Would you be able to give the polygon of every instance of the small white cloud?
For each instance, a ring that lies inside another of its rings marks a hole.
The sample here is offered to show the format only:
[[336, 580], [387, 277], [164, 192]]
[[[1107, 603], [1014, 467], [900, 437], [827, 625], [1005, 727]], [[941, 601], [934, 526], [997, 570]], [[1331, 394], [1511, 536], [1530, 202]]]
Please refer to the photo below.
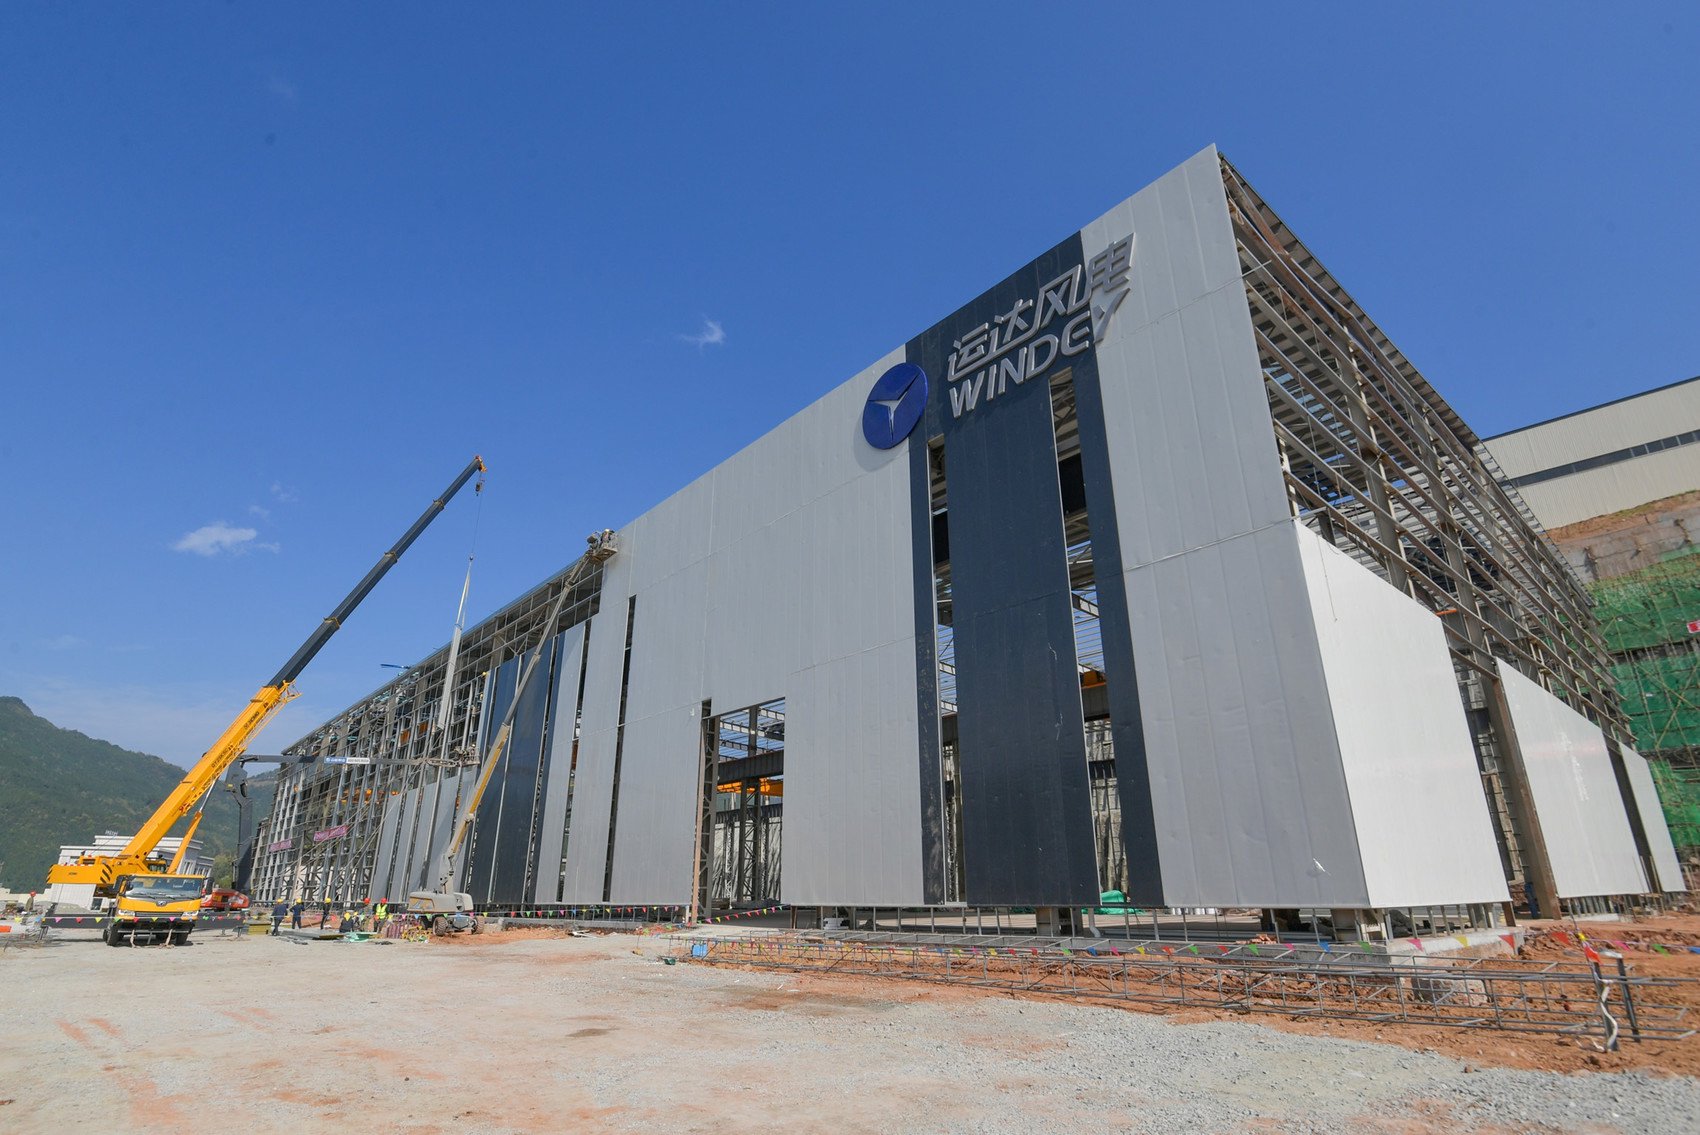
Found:
[[247, 509], [248, 514], [263, 520], [269, 518], [271, 514], [270, 510], [257, 504], [250, 504]]
[[218, 521], [189, 532], [172, 545], [173, 550], [192, 553], [209, 557], [225, 552], [239, 554], [245, 551], [258, 534], [256, 529], [235, 527], [223, 521]]
[[58, 651], [74, 649], [86, 645], [88, 641], [78, 636], [66, 633], [59, 635], [47, 640], [43, 641], [42, 646], [47, 649]]
[[726, 335], [720, 322], [715, 320], [704, 317], [702, 330], [698, 333], [693, 335], [679, 335], [680, 339], [695, 346], [700, 350], [709, 346], [716, 346], [724, 344], [726, 340]]
[[270, 487], [270, 493], [277, 502], [286, 504], [295, 502], [299, 500], [299, 495], [294, 489], [286, 486], [275, 480]]

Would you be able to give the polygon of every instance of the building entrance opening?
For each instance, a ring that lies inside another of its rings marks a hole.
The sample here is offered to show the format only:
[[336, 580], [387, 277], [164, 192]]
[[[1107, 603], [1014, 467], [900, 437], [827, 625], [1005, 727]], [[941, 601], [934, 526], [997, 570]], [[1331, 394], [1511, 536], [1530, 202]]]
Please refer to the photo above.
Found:
[[777, 901], [780, 892], [785, 741], [785, 700], [780, 699], [706, 718], [705, 739], [703, 905], [705, 912], [749, 908]]

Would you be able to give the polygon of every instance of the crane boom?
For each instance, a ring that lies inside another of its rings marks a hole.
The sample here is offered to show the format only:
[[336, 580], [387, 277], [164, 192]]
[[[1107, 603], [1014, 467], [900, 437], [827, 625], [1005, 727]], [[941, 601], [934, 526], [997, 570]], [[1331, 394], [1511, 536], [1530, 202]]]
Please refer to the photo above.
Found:
[[283, 687], [291, 683], [341, 626], [345, 620], [474, 474], [487, 471], [481, 457], [475, 456], [444, 492], [440, 494], [393, 546], [383, 554], [366, 576], [323, 621], [321, 625], [267, 684], [267, 687]]
[[292, 682], [421, 533], [474, 474], [486, 471], [480, 456], [475, 456], [443, 493], [438, 496], [424, 512], [309, 637], [274, 677], [257, 691], [243, 709], [116, 856], [85, 855], [74, 863], [55, 865], [49, 872], [50, 883], [94, 883], [98, 893], [124, 875], [151, 871], [148, 858], [162, 840], [243, 753], [249, 741], [296, 693]]

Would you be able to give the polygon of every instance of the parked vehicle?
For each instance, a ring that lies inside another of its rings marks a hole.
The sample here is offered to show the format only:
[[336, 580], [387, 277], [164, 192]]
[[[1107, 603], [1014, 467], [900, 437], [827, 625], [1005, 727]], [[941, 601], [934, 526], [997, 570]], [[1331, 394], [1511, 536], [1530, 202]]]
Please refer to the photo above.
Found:
[[228, 888], [218, 888], [207, 893], [201, 900], [200, 907], [202, 911], [215, 912], [241, 911], [249, 909], [250, 903], [249, 896], [237, 890]]

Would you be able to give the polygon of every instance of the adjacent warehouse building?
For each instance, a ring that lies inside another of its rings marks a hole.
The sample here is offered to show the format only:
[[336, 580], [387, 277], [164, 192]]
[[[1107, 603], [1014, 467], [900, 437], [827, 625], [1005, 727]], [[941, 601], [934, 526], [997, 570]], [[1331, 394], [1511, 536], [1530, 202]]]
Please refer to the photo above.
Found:
[[510, 752], [484, 800], [458, 882], [489, 907], [631, 905], [697, 911], [749, 905], [1036, 907], [1067, 914], [1117, 889], [1142, 906], [1331, 910], [1341, 932], [1368, 934], [1394, 911], [1487, 923], [1508, 900], [1583, 910], [1676, 884], [1668, 839], [1638, 768], [1583, 588], [1482, 454], [1479, 440], [1237, 172], [1210, 148], [1058, 244], [618, 532], [620, 552], [581, 578], [555, 626], [541, 626], [567, 571], [470, 631], [452, 676], [444, 649], [293, 745], [290, 751], [373, 761], [287, 768], [261, 845], [259, 894], [391, 898], [431, 883], [455, 803], [492, 723], [505, 714], [524, 650], [546, 636], [546, 681], [525, 691]]
[[1554, 542], [1589, 587], [1636, 748], [1647, 758], [1676, 847], [1691, 875], [1700, 865], [1700, 545], [1700, 381], [1697, 377], [1487, 439], [1487, 445], [1547, 529]]

